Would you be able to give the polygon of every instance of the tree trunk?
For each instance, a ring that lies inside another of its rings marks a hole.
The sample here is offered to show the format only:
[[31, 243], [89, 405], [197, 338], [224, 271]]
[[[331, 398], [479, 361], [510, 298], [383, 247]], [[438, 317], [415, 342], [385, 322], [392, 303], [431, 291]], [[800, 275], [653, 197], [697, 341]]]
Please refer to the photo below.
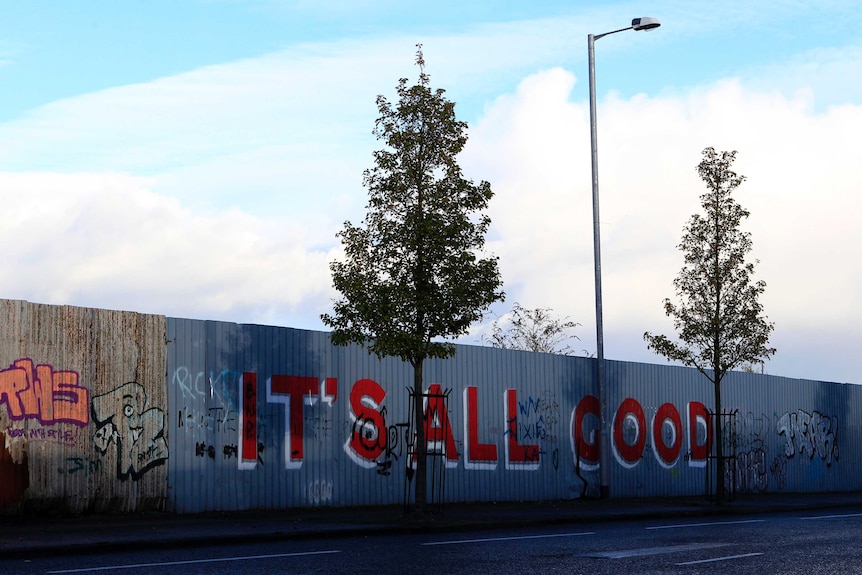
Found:
[[416, 509], [419, 514], [424, 514], [427, 501], [427, 442], [425, 436], [424, 407], [423, 400], [423, 368], [424, 358], [417, 360], [414, 366], [413, 407], [416, 428], [415, 439], [415, 456], [414, 497]]
[[714, 392], [715, 418], [714, 426], [715, 430], [716, 452], [716, 491], [717, 503], [723, 506], [725, 498], [725, 463], [723, 449], [722, 413], [721, 396], [721, 379], [715, 373]]
[[715, 421], [716, 457], [717, 456], [716, 474], [717, 503], [722, 506], [724, 502], [724, 486], [725, 482], [724, 471], [725, 463], [723, 453], [721, 392], [721, 384], [723, 377], [721, 362], [721, 298], [723, 283], [720, 262], [721, 239], [724, 234], [722, 229], [720, 217], [720, 203], [719, 184], [715, 185], [714, 192], [715, 234], [713, 251], [714, 255], [713, 269], [712, 273], [716, 288], [713, 324], [713, 359], [712, 363], [714, 387]]

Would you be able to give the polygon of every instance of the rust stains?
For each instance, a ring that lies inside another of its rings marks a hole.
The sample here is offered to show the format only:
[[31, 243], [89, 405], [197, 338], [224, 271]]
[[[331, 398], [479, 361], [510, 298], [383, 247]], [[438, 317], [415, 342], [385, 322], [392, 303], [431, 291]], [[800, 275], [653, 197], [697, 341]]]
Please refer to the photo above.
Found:
[[29, 485], [29, 467], [27, 454], [25, 450], [21, 463], [16, 463], [6, 446], [6, 438], [4, 433], [0, 432], [0, 510], [7, 509], [20, 501]]

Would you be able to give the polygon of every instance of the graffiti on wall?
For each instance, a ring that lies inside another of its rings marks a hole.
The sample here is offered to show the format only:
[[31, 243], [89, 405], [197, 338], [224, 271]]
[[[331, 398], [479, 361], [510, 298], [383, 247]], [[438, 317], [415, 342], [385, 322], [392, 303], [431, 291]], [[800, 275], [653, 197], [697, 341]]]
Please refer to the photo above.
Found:
[[[239, 382], [239, 394], [241, 405], [239, 409], [240, 418], [238, 446], [236, 452], [240, 469], [255, 469], [263, 449], [258, 447], [258, 423], [257, 412], [258, 390], [257, 373], [245, 372]], [[225, 446], [225, 455], [228, 455], [228, 446]]]
[[778, 490], [783, 490], [786, 486], [787, 478], [786, 474], [787, 470], [787, 464], [788, 458], [782, 454], [774, 458], [769, 468], [770, 473]]
[[505, 392], [506, 402], [505, 416], [506, 426], [507, 469], [537, 469], [542, 455], [550, 454], [552, 464], [556, 470], [559, 466], [559, 450], [557, 446], [558, 439], [554, 432], [560, 419], [560, 409], [555, 394], [549, 390], [545, 390], [539, 397], [528, 396], [522, 400], [517, 399], [517, 390], [510, 389]]
[[168, 446], [165, 437], [165, 415], [162, 409], [150, 406], [143, 386], [136, 382], [128, 382], [106, 393], [94, 396], [91, 405], [94, 420], [96, 427], [93, 438], [96, 450], [105, 455], [112, 444], [116, 452], [118, 478], [122, 480], [130, 479], [137, 480], [151, 468], [164, 464], [169, 456]]
[[[152, 467], [164, 463], [168, 456], [167, 443], [164, 436], [164, 412], [159, 408], [147, 406], [146, 394], [140, 384], [131, 382], [107, 393], [90, 397], [90, 390], [80, 385], [78, 372], [68, 370], [57, 370], [49, 364], [36, 364], [32, 359], [22, 358], [12, 363], [10, 367], [0, 371], [0, 404], [5, 403], [8, 416], [13, 423], [35, 419], [41, 426], [28, 428], [11, 425], [5, 428], [7, 438], [77, 447], [79, 439], [79, 433], [57, 424], [70, 424], [81, 429], [89, 424], [92, 418], [96, 428], [93, 437], [95, 449], [104, 456], [112, 443], [117, 451], [117, 472], [120, 479], [137, 479]], [[59, 473], [94, 475], [101, 471], [101, 460], [70, 455], [58, 467]]]
[[[712, 430], [706, 406], [699, 402], [687, 403], [687, 425], [684, 426], [679, 410], [671, 403], [664, 403], [657, 408], [648, 426], [646, 413], [640, 402], [633, 398], [625, 398], [614, 412], [611, 428], [611, 450], [617, 462], [622, 466], [630, 469], [636, 467], [643, 458], [649, 438], [655, 461], [664, 468], [674, 468], [682, 457], [690, 467], [703, 467], [712, 448]], [[597, 469], [599, 464], [599, 431], [600, 413], [599, 400], [592, 394], [583, 397], [574, 410], [571, 419], [572, 450], [580, 468], [591, 470]], [[687, 451], [683, 457], [684, 438], [687, 444]]]
[[211, 433], [233, 436], [238, 432], [240, 416], [239, 409], [239, 386], [243, 373], [230, 370], [222, 370], [208, 375], [204, 372], [193, 373], [188, 368], [181, 368], [174, 371], [171, 384], [176, 389], [183, 405], [177, 411], [177, 427], [192, 430], [198, 429]]
[[[386, 391], [378, 382], [367, 378], [355, 381], [349, 393], [349, 408], [344, 451], [356, 465], [377, 470], [380, 475], [389, 475], [394, 461], [401, 457], [409, 440], [406, 436], [407, 422], [387, 423]], [[305, 411], [323, 404], [330, 409], [338, 398], [337, 379], [275, 374], [266, 381], [266, 403], [284, 405], [284, 456], [286, 469], [301, 469], [305, 458], [305, 442], [309, 433], [317, 440], [331, 437], [332, 417], [325, 412], [310, 416]], [[443, 455], [448, 467], [456, 467], [461, 461], [463, 452], [465, 468], [495, 470], [499, 460], [498, 445], [480, 439], [478, 389], [472, 386], [465, 389], [464, 421], [465, 439], [463, 443], [456, 438], [440, 384], [431, 384], [424, 402], [424, 424], [428, 452]], [[504, 463], [508, 469], [537, 469], [543, 453], [548, 453], [537, 442], [557, 443], [557, 438], [551, 431], [560, 418], [560, 405], [548, 391], [544, 397], [519, 400], [517, 389], [504, 392], [503, 410], [507, 428], [496, 433], [503, 436]], [[238, 417], [222, 422], [213, 415], [193, 414], [190, 409], [179, 410], [178, 428], [204, 427], [209, 432], [220, 430], [224, 423], [231, 423], [229, 431], [238, 433], [238, 445], [225, 445], [222, 451], [216, 444], [196, 443], [196, 455], [213, 459], [224, 450], [224, 458], [238, 455], [240, 469], [253, 469], [263, 447], [260, 437], [261, 422], [257, 415], [258, 407], [257, 373], [244, 372], [238, 383], [240, 391], [238, 405], [224, 407], [222, 411], [239, 413]], [[181, 369], [174, 374], [174, 382], [183, 394], [203, 394], [206, 390], [200, 386], [201, 374], [191, 379], [189, 370]], [[552, 461], [558, 463], [558, 449], [554, 446]]]
[[405, 447], [409, 442], [407, 421], [386, 425], [387, 409], [383, 402], [387, 393], [376, 381], [369, 379], [360, 379], [352, 387], [349, 396], [349, 410], [346, 428], [346, 439], [343, 448], [348, 457], [357, 465], [367, 468], [376, 468], [377, 473], [382, 476], [391, 476], [393, 466], [398, 462], [405, 453]]
[[817, 456], [824, 462], [827, 467], [832, 465], [833, 461], [839, 459], [839, 445], [837, 436], [838, 428], [838, 416], [828, 416], [816, 411], [810, 413], [800, 409], [796, 411], [785, 413], [779, 417], [776, 426], [776, 431], [784, 440], [784, 454], [789, 460], [798, 455], [807, 456], [810, 460]]
[[78, 433], [72, 430], [59, 427], [32, 427], [28, 429], [24, 427], [8, 426], [5, 431], [7, 437], [11, 439], [26, 439], [32, 442], [38, 442], [62, 445], [67, 446], [76, 446], [79, 438]]
[[69, 423], [82, 427], [89, 423], [89, 390], [79, 385], [79, 376], [77, 372], [65, 370], [55, 370], [51, 365], [43, 364], [35, 365], [31, 359], [22, 358], [15, 361], [7, 368], [0, 371], [0, 404], [5, 403], [8, 414], [11, 420], [34, 419], [44, 426], [51, 426], [58, 423]]
[[496, 430], [489, 427], [480, 435], [478, 386], [467, 386], [463, 393], [464, 415], [463, 413], [465, 444], [464, 449], [465, 463], [465, 469], [486, 470], [496, 470], [498, 463], [498, 449], [496, 443], [487, 442], [488, 436], [493, 437]]
[[[439, 384], [430, 384], [424, 400], [423, 421], [427, 452], [443, 456], [447, 467], [456, 468], [462, 460], [466, 469], [494, 470], [500, 461], [497, 443], [485, 443], [480, 436], [478, 387], [468, 386], [464, 392], [464, 426], [466, 439], [459, 451], [453, 425], [444, 401], [446, 394]], [[352, 429], [344, 448], [351, 460], [363, 467], [377, 467], [381, 456], [391, 457], [401, 429], [407, 428], [405, 422], [387, 427], [384, 400], [387, 393], [380, 384], [370, 379], [361, 379], [352, 387], [350, 397], [350, 413]], [[532, 410], [518, 401], [517, 390], [511, 389], [504, 392], [503, 413], [507, 429], [500, 434], [503, 438], [504, 463], [507, 469], [538, 469], [542, 450], [537, 444], [525, 443], [524, 435], [532, 436], [535, 423], [531, 421]], [[520, 415], [521, 407], [525, 413]]]
[[[538, 396], [520, 396], [517, 389], [505, 389], [502, 402], [503, 430], [481, 421], [480, 401], [484, 401], [477, 386], [467, 386], [463, 392], [463, 439], [458, 439], [439, 384], [430, 384], [424, 399], [424, 424], [428, 452], [444, 456], [447, 467], [494, 471], [501, 462], [508, 470], [538, 470], [545, 461], [556, 469], [560, 466], [557, 430], [562, 417], [560, 404], [553, 392], [547, 390]], [[612, 445], [617, 459], [627, 467], [636, 467], [650, 444], [655, 458], [664, 467], [674, 467], [683, 457], [690, 467], [703, 467], [713, 442], [706, 406], [698, 402], [686, 403], [686, 422], [672, 403], [661, 404], [647, 425], [645, 412], [637, 400], [628, 397], [618, 406], [613, 424]], [[377, 381], [363, 377], [353, 384], [348, 395], [348, 419], [345, 423], [344, 453], [357, 465], [387, 476], [411, 439], [406, 436], [407, 422], [387, 422], [386, 391]], [[311, 436], [318, 441], [331, 436], [332, 426], [328, 409], [310, 416], [308, 412], [322, 405], [331, 409], [338, 398], [338, 379], [275, 374], [266, 380], [266, 403], [284, 405], [284, 457], [286, 469], [300, 469], [305, 459], [305, 443]], [[238, 404], [224, 409], [240, 413], [228, 431], [237, 434], [238, 445], [219, 446], [198, 442], [196, 452], [199, 457], [238, 457], [240, 469], [253, 469], [263, 445], [260, 440], [258, 377], [256, 373], [244, 372], [238, 380]], [[598, 399], [587, 394], [571, 413], [570, 436], [572, 455], [579, 468], [593, 470], [598, 468]], [[211, 415], [198, 421], [180, 411], [179, 428], [190, 427], [199, 423], [210, 431], [221, 426]], [[205, 393], [175, 373], [174, 380], [182, 383], [183, 392]]]
[[[288, 470], [302, 470], [310, 458], [319, 459], [321, 445], [327, 450], [323, 458], [331, 457], [330, 446], [340, 447], [351, 463], [385, 477], [392, 476], [397, 464], [409, 470], [414, 467], [415, 452], [403, 409], [395, 409], [387, 388], [371, 378], [361, 378], [339, 391], [337, 378], [275, 374], [262, 377], [254, 372], [227, 372], [181, 376], [180, 370], [174, 375], [181, 397], [198, 400], [179, 409], [178, 427], [206, 431], [194, 443], [195, 455], [206, 460], [236, 460], [239, 470], [252, 470], [263, 463], [263, 429], [274, 413], [283, 420], [274, 442], [285, 459], [278, 463]], [[573, 470], [587, 493], [599, 464], [600, 419], [598, 398], [587, 393], [570, 412], [552, 389], [528, 393], [512, 388], [491, 394], [476, 386], [466, 385], [457, 396], [461, 404], [452, 409], [441, 385], [433, 383], [423, 393], [423, 420], [428, 452], [442, 457], [446, 467], [480, 471], [506, 471]], [[713, 419], [703, 402], [658, 402], [656, 407], [647, 407], [631, 396], [609, 409], [608, 440], [613, 463], [632, 470], [645, 463], [669, 470], [676, 477], [682, 467], [704, 468], [713, 448]], [[786, 485], [786, 461], [798, 453], [821, 457], [827, 465], [838, 458], [837, 419], [799, 410], [780, 417], [776, 426], [765, 413], [744, 413], [725, 429], [725, 439], [734, 443], [736, 460], [726, 471], [739, 492], [759, 492]], [[314, 477], [303, 485], [308, 501], [315, 504], [331, 500], [331, 479]], [[345, 416], [334, 423], [341, 392]], [[559, 458], [567, 441], [571, 452], [569, 462]], [[780, 460], [771, 452], [781, 443]], [[210, 389], [220, 379], [225, 385]]]
[[728, 473], [735, 473], [735, 476], [727, 479], [735, 480], [735, 487], [737, 492], [762, 492], [767, 490], [769, 479], [769, 467], [767, 463], [767, 454], [765, 448], [759, 448], [741, 452], [738, 451], [735, 466], [728, 467]]
[[736, 492], [762, 492], [767, 490], [769, 483], [769, 469], [767, 449], [771, 426], [770, 418], [765, 414], [756, 414], [750, 411], [744, 414], [738, 414], [732, 419], [733, 425], [725, 428], [724, 435], [736, 454], [735, 465], [726, 467], [726, 480], [728, 485], [735, 485]]
[[200, 431], [206, 433], [206, 440], [194, 442], [194, 456], [212, 461], [218, 460], [236, 460], [239, 469], [254, 470], [258, 464], [263, 465], [265, 447], [260, 438], [266, 427], [264, 422], [258, 419], [258, 385], [257, 374], [253, 372], [243, 372], [225, 369], [207, 373], [202, 371], [194, 372], [184, 366], [175, 370], [171, 378], [171, 384], [175, 389], [180, 405], [176, 412], [175, 422], [179, 430], [196, 434]]
[[[267, 382], [267, 402], [272, 403], [280, 403], [285, 405], [285, 428], [284, 441], [285, 469], [298, 469], [302, 466], [304, 458], [304, 439], [305, 433], [303, 405], [315, 406], [319, 399], [323, 403], [331, 407], [337, 398], [337, 380], [333, 378], [327, 378], [320, 380], [314, 377], [278, 375], [273, 375]], [[254, 431], [250, 429], [247, 433], [251, 435]]]

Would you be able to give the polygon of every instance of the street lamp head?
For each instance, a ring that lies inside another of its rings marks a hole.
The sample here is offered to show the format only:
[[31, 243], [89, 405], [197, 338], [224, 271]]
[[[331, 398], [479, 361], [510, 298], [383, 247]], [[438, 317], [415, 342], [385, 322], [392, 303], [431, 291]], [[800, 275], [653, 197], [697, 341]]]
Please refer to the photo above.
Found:
[[650, 17], [644, 17], [640, 18], [636, 18], [632, 20], [632, 27], [635, 31], [644, 30], [651, 30], [656, 28], [660, 26], [660, 22], [656, 18]]

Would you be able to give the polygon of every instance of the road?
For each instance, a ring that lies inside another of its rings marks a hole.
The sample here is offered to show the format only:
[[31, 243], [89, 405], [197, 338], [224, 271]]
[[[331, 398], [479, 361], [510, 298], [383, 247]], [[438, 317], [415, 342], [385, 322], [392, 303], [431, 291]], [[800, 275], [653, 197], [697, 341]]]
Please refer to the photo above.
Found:
[[859, 542], [862, 513], [805, 513], [602, 523], [509, 530], [489, 530], [447, 534], [441, 533], [288, 541], [264, 544], [166, 550], [141, 549], [123, 553], [23, 559], [0, 561], [0, 573], [5, 575], [30, 574], [201, 574], [212, 575], [246, 573], [266, 574], [466, 574], [475, 575], [498, 574], [672, 574], [837, 574], [862, 572], [862, 546]]

